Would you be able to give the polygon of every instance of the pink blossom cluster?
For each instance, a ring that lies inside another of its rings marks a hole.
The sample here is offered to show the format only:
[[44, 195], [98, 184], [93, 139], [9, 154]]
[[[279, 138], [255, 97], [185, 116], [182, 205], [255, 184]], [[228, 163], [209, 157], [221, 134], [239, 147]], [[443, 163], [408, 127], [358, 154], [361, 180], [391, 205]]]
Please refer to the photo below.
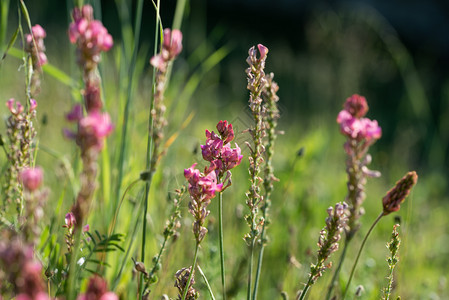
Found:
[[35, 69], [41, 67], [47, 63], [47, 57], [45, 53], [45, 46], [43, 41], [46, 36], [46, 31], [38, 24], [34, 26], [33, 25], [31, 34], [25, 34], [25, 50], [32, 55], [32, 59]]
[[87, 151], [89, 149], [93, 149], [99, 152], [103, 148], [104, 140], [112, 131], [114, 127], [111, 121], [108, 113], [102, 113], [97, 110], [90, 111], [86, 116], [83, 116], [83, 110], [81, 105], [75, 105], [72, 111], [66, 115], [67, 120], [71, 122], [77, 122], [78, 126], [78, 132], [73, 132], [66, 129], [64, 132], [66, 137], [74, 139], [83, 151]]
[[150, 61], [151, 64], [163, 72], [165, 73], [168, 62], [172, 60], [177, 57], [182, 50], [182, 34], [180, 30], [176, 29], [172, 30], [166, 27], [163, 32], [163, 42], [161, 52], [157, 55], [153, 56]]
[[108, 51], [113, 45], [113, 40], [111, 36], [103, 25], [101, 21], [94, 20], [93, 15], [93, 8], [89, 5], [85, 5], [80, 9], [76, 6], [72, 13], [73, 21], [70, 25], [68, 34], [69, 34], [70, 43], [77, 44], [77, 55], [78, 63], [88, 69], [94, 69], [100, 60], [100, 55], [102, 51]]
[[107, 284], [105, 280], [99, 276], [98, 275], [94, 275], [94, 276], [90, 278], [87, 289], [85, 293], [78, 296], [76, 300], [118, 300], [119, 298], [118, 297], [115, 293], [108, 291]]
[[217, 176], [221, 177], [228, 171], [240, 164], [243, 156], [240, 149], [236, 143], [235, 148], [231, 148], [230, 143], [235, 137], [232, 125], [226, 121], [220, 121], [217, 125], [218, 134], [213, 131], [206, 130], [206, 144], [201, 146], [203, 159], [210, 162], [210, 169], [216, 170]]
[[17, 295], [15, 299], [23, 300], [42, 299], [49, 299], [49, 296], [45, 292], [45, 286], [42, 277], [42, 265], [34, 259], [34, 255], [33, 246], [24, 243], [19, 237], [14, 235], [11, 237], [9, 233], [3, 232], [3, 234], [0, 238], [0, 273], [4, 272], [13, 289], [15, 294]]
[[197, 169], [195, 169], [196, 163], [189, 168], [184, 170], [184, 175], [189, 183], [189, 187], [188, 189], [191, 197], [197, 201], [207, 201], [215, 197], [215, 193], [222, 191], [223, 187], [223, 183], [218, 183], [216, 174], [213, 169], [205, 168], [205, 172], [201, 172]]
[[382, 133], [381, 129], [378, 125], [377, 121], [364, 118], [368, 110], [368, 106], [365, 97], [355, 94], [347, 99], [344, 105], [344, 109], [340, 112], [337, 118], [337, 121], [340, 125], [340, 132], [350, 139], [356, 140], [358, 142], [364, 141], [369, 144], [373, 143], [381, 137]]

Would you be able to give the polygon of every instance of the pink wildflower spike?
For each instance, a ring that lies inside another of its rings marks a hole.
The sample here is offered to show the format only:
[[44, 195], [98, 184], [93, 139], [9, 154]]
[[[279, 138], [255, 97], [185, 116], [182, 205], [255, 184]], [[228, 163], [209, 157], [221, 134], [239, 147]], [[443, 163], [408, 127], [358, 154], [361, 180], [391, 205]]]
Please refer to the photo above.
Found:
[[220, 154], [223, 147], [223, 141], [220, 139], [212, 140], [214, 139], [209, 139], [206, 141], [206, 145], [201, 145], [203, 159], [204, 159], [209, 162], [218, 158]]
[[38, 63], [39, 66], [41, 67], [46, 64], [47, 64], [48, 60], [46, 54], [43, 52], [39, 52]]
[[41, 168], [39, 167], [35, 167], [37, 168], [27, 168], [21, 171], [20, 175], [20, 179], [24, 186], [26, 190], [30, 191], [31, 192], [37, 190], [41, 186], [43, 178], [43, 172]]
[[258, 59], [263, 60], [266, 58], [266, 57], [269, 50], [268, 49], [268, 48], [261, 44], [258, 44], [257, 46], [260, 54], [260, 58]]
[[348, 98], [344, 104], [344, 110], [350, 113], [353, 117], [357, 118], [361, 118], [367, 114], [369, 108], [365, 97], [358, 95], [359, 94], [355, 94]]
[[69, 113], [66, 114], [66, 119], [70, 122], [77, 122], [82, 119], [83, 115], [83, 109], [81, 105], [80, 104], [76, 104]]

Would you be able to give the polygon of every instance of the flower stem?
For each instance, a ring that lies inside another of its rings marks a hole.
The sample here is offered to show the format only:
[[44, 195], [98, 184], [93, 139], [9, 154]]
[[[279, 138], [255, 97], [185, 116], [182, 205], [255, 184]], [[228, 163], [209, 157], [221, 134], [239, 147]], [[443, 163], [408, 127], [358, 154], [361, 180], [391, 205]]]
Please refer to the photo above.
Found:
[[306, 285], [302, 291], [301, 294], [298, 295], [296, 299], [297, 300], [303, 300], [308, 291], [312, 284], [312, 278], [314, 277], [310, 276], [308, 281]]
[[218, 209], [219, 229], [219, 238], [220, 254], [221, 268], [221, 272], [222, 290], [223, 300], [226, 299], [225, 277], [225, 269], [224, 258], [223, 231], [222, 204], [223, 196], [221, 191], [218, 196]]
[[[253, 295], [252, 299], [255, 300], [257, 299], [257, 293], [259, 280], [262, 267], [263, 256], [264, 252], [265, 244], [264, 240], [265, 238], [265, 223], [262, 228], [260, 240], [261, 240], [261, 247], [258, 258], [258, 262], [257, 267], [255, 280], [254, 284]], [[265, 210], [264, 212], [264, 220], [265, 218]]]
[[367, 240], [367, 239], [374, 228], [379, 221], [384, 215], [384, 212], [380, 212], [382, 213], [379, 215], [371, 226], [364, 238], [361, 245], [352, 268], [348, 282], [346, 286], [346, 288], [342, 297], [342, 300], [344, 300], [349, 289], [357, 264], [364, 246]]
[[192, 279], [194, 271], [196, 266], [198, 253], [199, 246], [199, 242], [196, 242], [195, 252], [192, 266], [191, 267], [189, 277], [185, 287], [184, 290], [182, 297], [182, 300], [185, 300], [186, 298], [187, 293], [190, 287], [190, 283]]
[[251, 290], [252, 282], [253, 264], [253, 259], [255, 243], [256, 238], [254, 237], [253, 236], [251, 241], [250, 248], [250, 255], [249, 262], [248, 281], [248, 285], [247, 296], [247, 300], [251, 300]]
[[326, 300], [328, 300], [331, 298], [333, 289], [335, 286], [338, 279], [341, 268], [345, 259], [349, 243], [351, 239], [347, 238], [346, 237], [344, 247], [342, 251], [342, 253], [339, 260], [339, 263], [335, 271], [330, 284], [329, 283], [328, 291], [326, 296]]

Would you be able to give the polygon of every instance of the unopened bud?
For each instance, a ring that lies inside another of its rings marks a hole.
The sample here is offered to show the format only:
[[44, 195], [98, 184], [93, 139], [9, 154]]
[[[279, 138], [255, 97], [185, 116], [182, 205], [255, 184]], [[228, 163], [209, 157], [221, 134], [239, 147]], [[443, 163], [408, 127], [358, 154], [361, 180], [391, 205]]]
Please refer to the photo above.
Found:
[[417, 172], [413, 171], [407, 173], [403, 178], [399, 180], [393, 188], [387, 192], [386, 196], [382, 199], [383, 205], [383, 212], [385, 216], [400, 209], [400, 205], [405, 199], [409, 194], [411, 189], [417, 182], [418, 177]]

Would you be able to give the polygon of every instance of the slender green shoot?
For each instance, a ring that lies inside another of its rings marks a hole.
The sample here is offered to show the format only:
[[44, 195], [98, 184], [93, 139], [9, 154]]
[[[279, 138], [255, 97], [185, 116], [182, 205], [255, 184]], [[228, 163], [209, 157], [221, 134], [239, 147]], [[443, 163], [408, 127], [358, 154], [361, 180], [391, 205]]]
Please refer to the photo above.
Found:
[[204, 273], [199, 265], [197, 265], [197, 268], [200, 274], [205, 282], [207, 288], [210, 296], [212, 300], [216, 300], [215, 299], [213, 292], [209, 283]]
[[223, 227], [222, 206], [223, 196], [221, 191], [218, 196], [218, 207], [219, 237], [220, 258], [221, 266], [221, 272], [222, 292], [223, 298], [221, 299], [226, 299], [226, 295], [225, 274], [225, 265], [224, 256]]

